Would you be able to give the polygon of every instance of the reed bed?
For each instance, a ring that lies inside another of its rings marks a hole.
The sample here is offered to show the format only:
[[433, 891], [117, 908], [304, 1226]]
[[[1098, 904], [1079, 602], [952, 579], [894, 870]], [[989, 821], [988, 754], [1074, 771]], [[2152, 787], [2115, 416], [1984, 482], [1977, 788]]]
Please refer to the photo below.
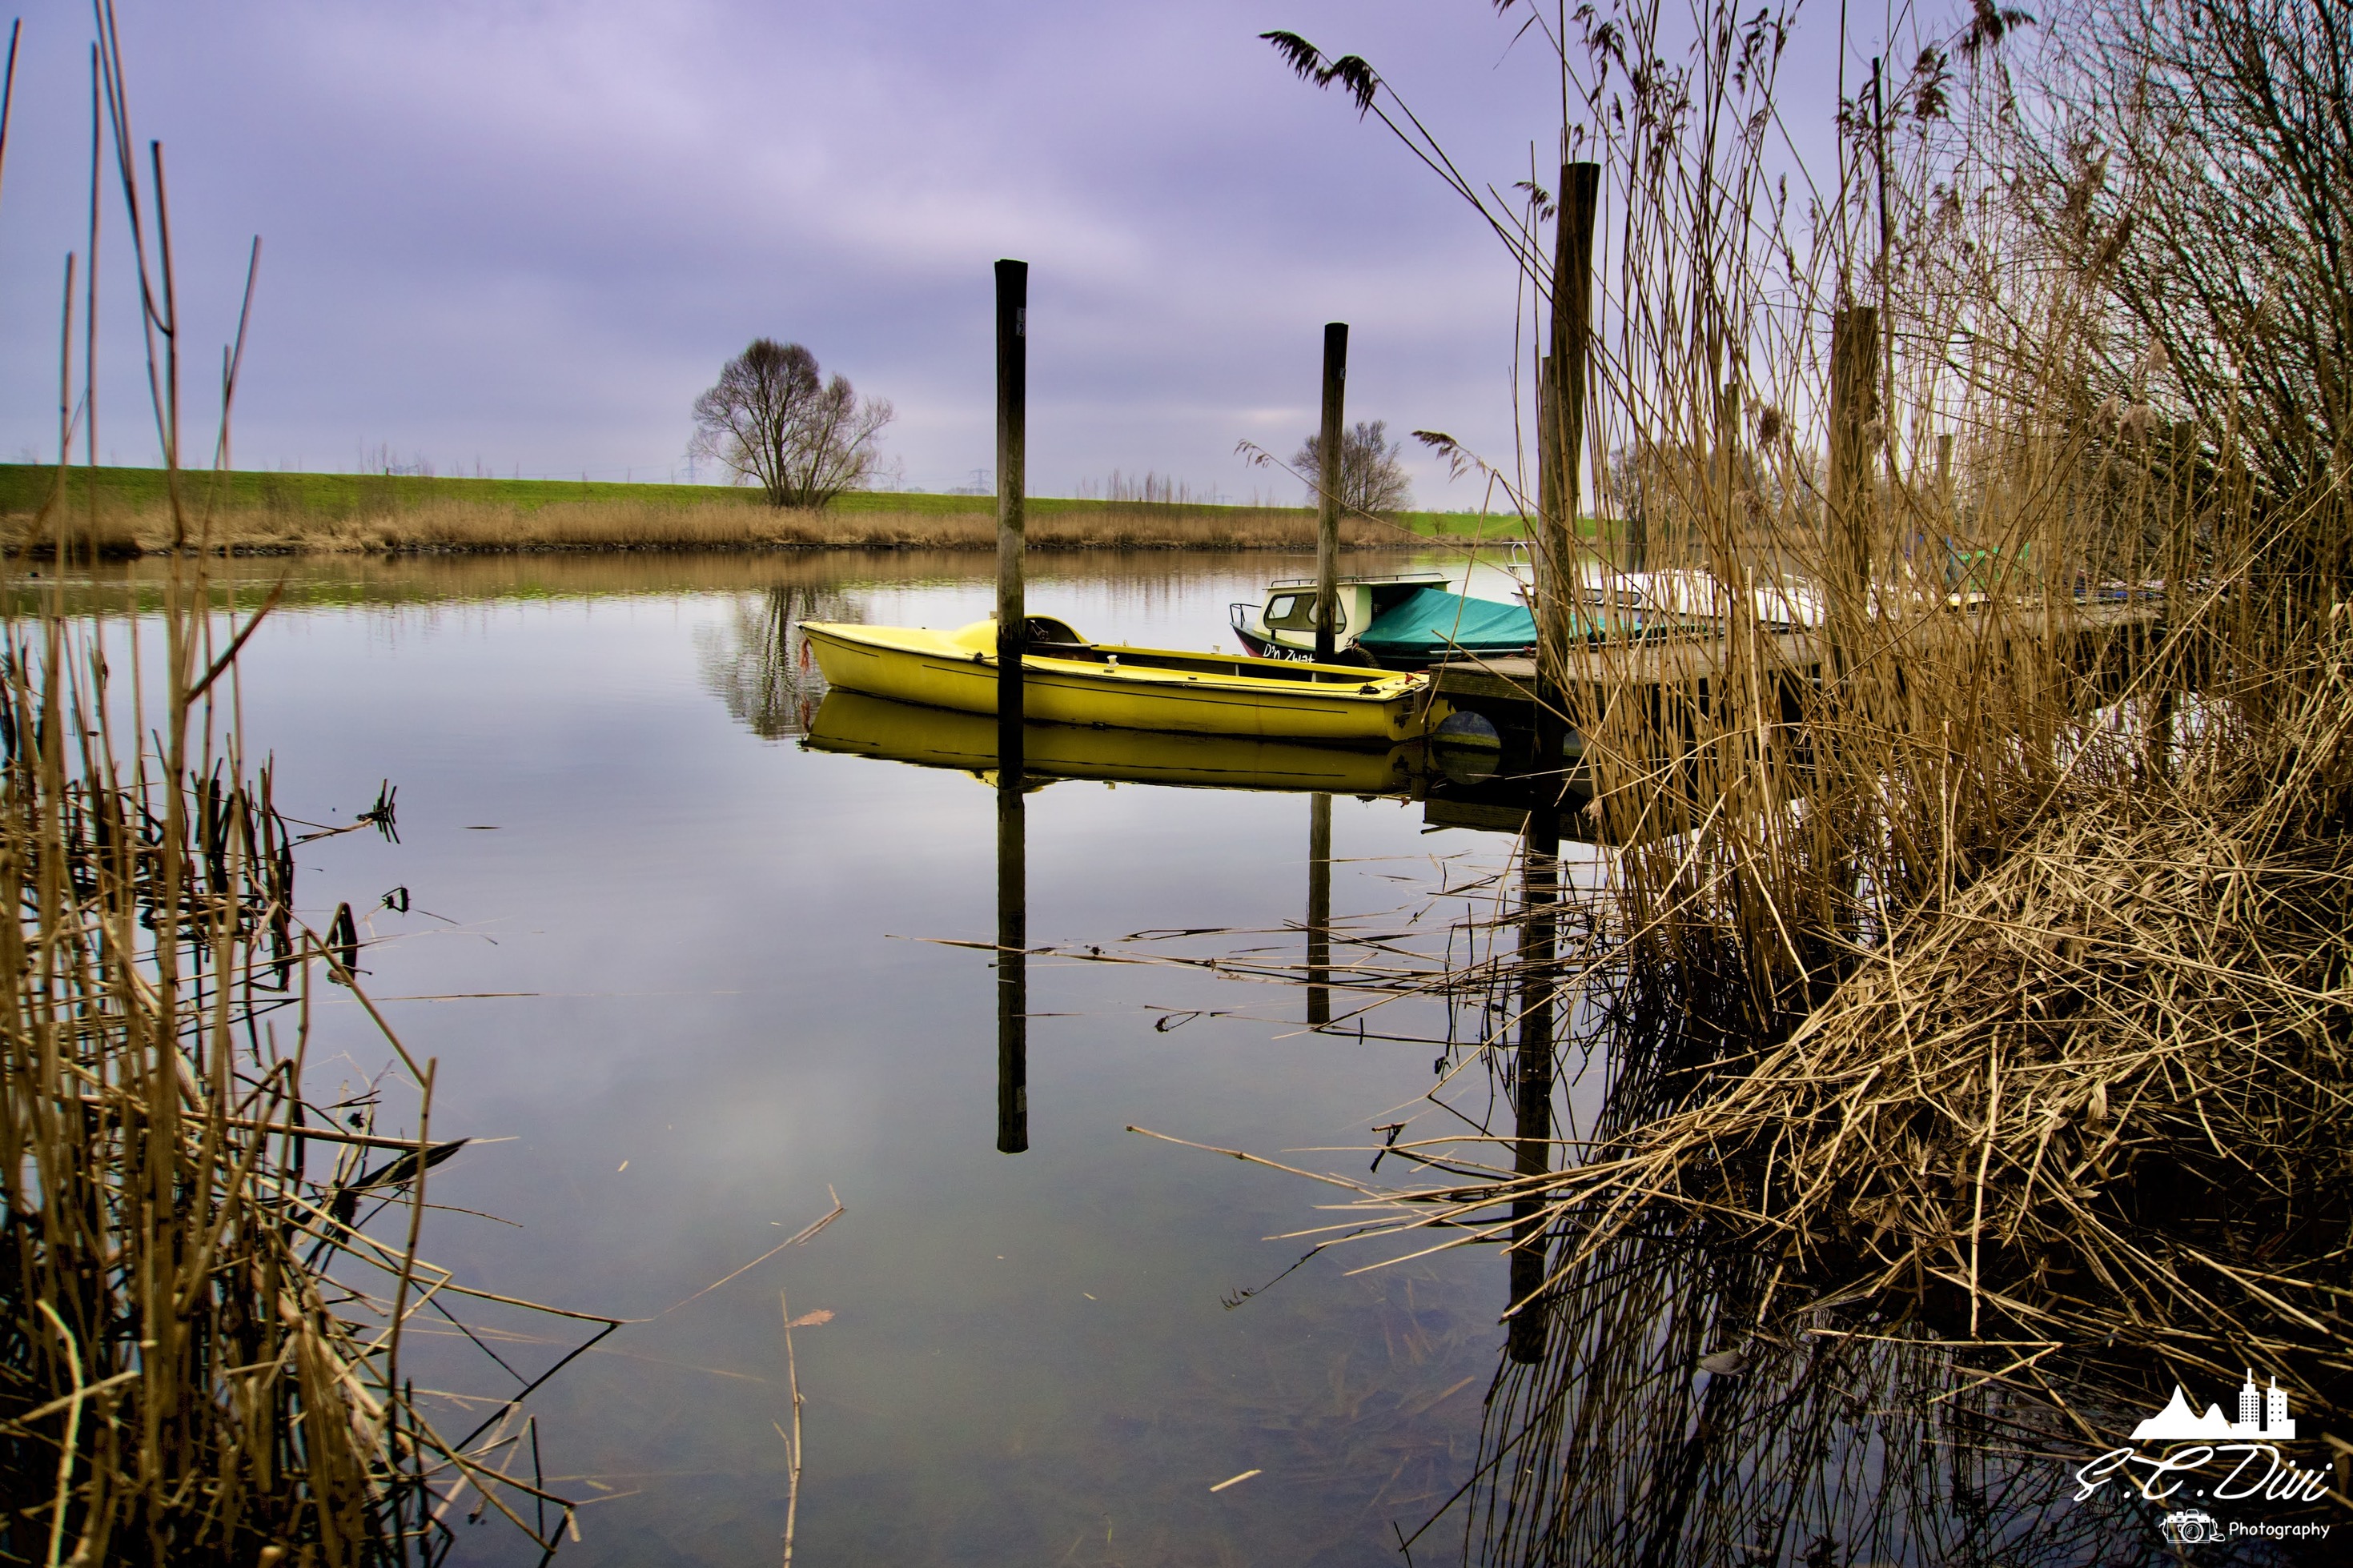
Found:
[[[425, 1173], [462, 1146], [429, 1135], [433, 1070], [385, 1032], [391, 1083], [329, 1104], [306, 1089], [304, 1067], [318, 984], [355, 989], [359, 946], [346, 910], [322, 934], [295, 915], [294, 847], [338, 830], [301, 834], [274, 808], [267, 769], [248, 779], [236, 747], [204, 721], [233, 647], [208, 646], [199, 579], [188, 579], [161, 628], [170, 695], [145, 710], [154, 742], [131, 757], [114, 751], [137, 721], [90, 623], [12, 616], [0, 649], [0, 882], [17, 914], [0, 930], [7, 1031], [0, 1089], [0, 1562], [238, 1561], [352, 1563], [434, 1559], [451, 1538], [442, 1516], [454, 1483], [471, 1484], [551, 1547], [565, 1506], [512, 1467], [519, 1406], [495, 1398], [480, 1429], [444, 1432], [407, 1383], [401, 1327], [467, 1292], [417, 1257]], [[388, 798], [357, 826], [391, 826]]]
[[[52, 538], [44, 584], [30, 588], [0, 562], [0, 891], [12, 911], [0, 927], [0, 1562], [420, 1564], [446, 1556], [466, 1490], [552, 1552], [572, 1510], [534, 1479], [538, 1444], [522, 1401], [535, 1383], [482, 1399], [422, 1392], [411, 1384], [412, 1346], [433, 1317], [459, 1331], [457, 1302], [539, 1310], [469, 1289], [421, 1258], [427, 1173], [466, 1143], [432, 1136], [434, 1061], [414, 1057], [367, 1003], [360, 984], [361, 940], [348, 905], [314, 928], [296, 902], [296, 848], [347, 831], [395, 831], [394, 790], [343, 827], [294, 823], [278, 808], [269, 765], [251, 766], [237, 735], [237, 655], [278, 595], [241, 616], [216, 605], [199, 521], [181, 507], [179, 355], [160, 145], [135, 155], [112, 6], [98, 5], [92, 109], [112, 137], [172, 509], [169, 540], [198, 546], [174, 557], [155, 604], [116, 620], [73, 611], [59, 579], [71, 542]], [[331, 993], [356, 1002], [378, 1028], [388, 1068], [375, 1081], [327, 1099], [308, 1079], [313, 1010]], [[73, 435], [73, 268], [68, 267], [61, 445]], [[85, 378], [98, 355], [95, 329], [83, 337]], [[93, 166], [91, 233], [97, 233], [100, 168]]]
[[[225, 509], [203, 520], [208, 548], [227, 554], [327, 553], [332, 554], [636, 551], [736, 552], [820, 549], [994, 551], [997, 527], [993, 514], [857, 509], [780, 510], [730, 502], [554, 501], [534, 507], [432, 498], [395, 510], [345, 516], [273, 509]], [[1027, 526], [1027, 542], [1034, 550], [1313, 551], [1315, 519], [1298, 510], [1098, 505], [1082, 510], [1033, 510]], [[57, 552], [60, 523], [70, 557], [120, 559], [169, 552], [179, 538], [170, 508], [101, 508], [95, 521], [63, 506], [48, 512], [0, 521], [0, 540], [20, 555], [37, 558]], [[1352, 519], [1343, 527], [1343, 541], [1353, 549], [1402, 548], [1427, 542], [1400, 527]]]
[[1548, 1353], [1528, 1365], [1507, 1360], [1489, 1393], [1479, 1458], [1459, 1494], [1463, 1516], [1449, 1530], [1471, 1561], [1543, 1563], [1999, 1563], [2024, 1568], [2135, 1560], [2147, 1526], [2136, 1500], [2111, 1488], [2079, 1502], [2049, 1460], [2068, 1435], [2062, 1414], [2046, 1401], [2025, 1402], [1984, 1374], [2002, 1366], [1892, 1318], [1820, 1316], [1785, 1333], [1759, 1334], [1755, 1313], [1772, 1280], [1772, 1260], [1747, 1249], [1703, 1245], [1672, 1223], [1645, 1224], [1562, 1280], [1546, 1319]]
[[[1926, 36], [1910, 79], [1877, 79], [1847, 106], [1848, 208], [1805, 258], [1737, 222], [1775, 200], [1746, 129], [1772, 100], [1769, 66], [1736, 68], [1737, 30], [1630, 94], [1686, 94], [1682, 135], [1623, 147], [1623, 287], [1596, 405], [1628, 453], [1609, 481], [1645, 523], [1654, 563], [1705, 573], [1722, 628], [1712, 665], [1638, 701], [1624, 666], [1587, 673], [1609, 700], [1581, 711], [1602, 810], [1655, 819], [1616, 859], [1613, 953], [1715, 1027], [1725, 1054], [1622, 1143], [1540, 1179], [1568, 1268], [1632, 1216], [1660, 1205], [1731, 1226], [1783, 1258], [1797, 1298], [1905, 1299], [1956, 1334], [2127, 1342], [2195, 1380], [2254, 1358], [2293, 1372], [2324, 1409], [2353, 1407], [2337, 1301], [2352, 1212], [2344, 1200], [2345, 819], [2353, 711], [2340, 608], [2353, 516], [2337, 467], [2275, 437], [2274, 413], [2178, 367], [2171, 349], [2294, 375], [2295, 346], [2225, 310], [2193, 344], [2109, 289], [2106, 258], [2130, 253], [2136, 195], [2164, 202], [2164, 158], [2124, 127], [2087, 123], [2047, 75], [2038, 117], [2017, 113], [2011, 67], [1972, 17], [1956, 37]], [[2143, 91], [2177, 97], [2172, 135], [2223, 135], [2236, 109], [2142, 54]], [[2124, 67], [2143, 40], [2236, 11], [2276, 27], [2284, 12], [2155, 5], [2136, 34], [2069, 38]], [[1765, 635], [1765, 609], [1795, 600], [1822, 609], [1804, 639]], [[2285, 270], [2322, 265], [2284, 226], [2255, 255]], [[2320, 374], [2306, 417], [2340, 423], [2342, 389]], [[1657, 12], [1633, 8], [1634, 42], [1662, 44]]]
[[[2336, 1470], [2316, 1518], [2353, 1509], [2353, 1146], [2347, 1140], [2353, 735], [2353, 500], [2345, 485], [2353, 158], [2341, 113], [2353, 53], [2307, 9], [2253, 0], [2087, 0], [2032, 26], [1982, 3], [1909, 21], [1838, 104], [1836, 171], [1788, 167], [1775, 78], [1795, 12], [1624, 2], [1547, 17], [1571, 118], [1602, 181], [1590, 375], [1581, 428], [1542, 402], [1530, 459], [1486, 460], [1430, 437], [1517, 494], [1553, 596], [1628, 570], [1701, 623], [1684, 646], [1574, 645], [1548, 657], [1535, 694], [1583, 740], [1582, 764], [1536, 802], [1615, 846], [1582, 886], [1554, 885], [1550, 834], [1532, 830], [1518, 898], [1462, 929], [1475, 964], [1363, 955], [1360, 1009], [1451, 988], [1491, 1082], [1483, 1111], [1444, 1082], [1382, 1157], [1421, 1163], [1409, 1183], [1347, 1177], [1323, 1245], [1503, 1246], [1514, 1255], [1511, 1347], [1492, 1398], [1472, 1554], [1516, 1563], [2048, 1559], [1987, 1510], [2021, 1468], [2120, 1442], [2176, 1382], [2215, 1391], [2253, 1365], [2276, 1374]], [[1556, 276], [1549, 191], [1514, 211], [1461, 183], [1525, 268], [1541, 342]], [[1609, 1076], [1600, 1125], [1560, 1128], [1549, 1106], [1562, 1052], [1587, 1055]], [[1410, 142], [1423, 132], [1365, 61], [1330, 61], [1292, 41], [1303, 75], [1348, 87]], [[1556, 526], [1581, 471], [1624, 533], [1604, 561]], [[1948, 1442], [1975, 1455], [1894, 1483], [1905, 1452]], [[2027, 1412], [2042, 1436], [1963, 1427], [1995, 1408]], [[1694, 1384], [1725, 1351], [1763, 1386]], [[1538, 484], [1533, 471], [1583, 439], [1583, 462]], [[1869, 1406], [1828, 1393], [1896, 1386], [1912, 1392]], [[1879, 1448], [1835, 1429], [1873, 1410]], [[1788, 1490], [1835, 1479], [1846, 1504]], [[1874, 1513], [1873, 1486], [1914, 1514]]]

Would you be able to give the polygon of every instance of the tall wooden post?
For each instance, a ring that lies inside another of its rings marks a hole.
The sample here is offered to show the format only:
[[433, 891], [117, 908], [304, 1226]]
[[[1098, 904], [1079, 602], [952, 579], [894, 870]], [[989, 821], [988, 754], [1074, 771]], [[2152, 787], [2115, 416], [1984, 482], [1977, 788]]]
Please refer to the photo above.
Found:
[[1869, 613], [1874, 456], [1867, 429], [1876, 419], [1880, 343], [1877, 310], [1858, 305], [1834, 313], [1832, 320], [1831, 381], [1826, 575], [1833, 655], [1842, 669], [1854, 652]]
[[[1514, 1088], [1517, 1174], [1537, 1175], [1550, 1163], [1550, 1115], [1554, 1067], [1554, 983], [1561, 795], [1566, 786], [1565, 743], [1568, 729], [1564, 688], [1577, 599], [1574, 578], [1591, 331], [1592, 251], [1599, 202], [1599, 165], [1567, 162], [1565, 137], [1554, 267], [1548, 355], [1539, 364], [1539, 538], [1537, 593], [1536, 772], [1550, 778], [1529, 812], [1525, 835], [1524, 915], [1518, 962], [1522, 1009]], [[1508, 1355], [1522, 1365], [1541, 1361], [1546, 1329], [1542, 1309], [1531, 1297], [1546, 1277], [1540, 1204], [1532, 1194], [1514, 1200], [1509, 1283], [1515, 1310], [1508, 1331]]]
[[1018, 751], [1023, 710], [1022, 678], [1023, 633], [1026, 616], [1024, 584], [1026, 413], [1026, 318], [1028, 263], [1002, 258], [996, 263], [997, 537], [997, 654], [999, 668], [1000, 773], [1006, 768], [1006, 748], [1009, 742]]
[[[1556, 376], [1556, 361], [1548, 353], [1539, 360], [1537, 437], [1538, 452], [1538, 512], [1547, 531], [1545, 542], [1549, 549], [1549, 520], [1559, 514], [1562, 504], [1559, 495], [1561, 419]], [[1541, 567], [1546, 581], [1551, 579], [1551, 568]]]
[[997, 748], [997, 854], [998, 1150], [1012, 1154], [1029, 1148], [1026, 1082], [1026, 853], [1023, 661], [1025, 637], [1024, 529], [1026, 431], [1026, 316], [1028, 264], [1003, 258], [996, 263], [997, 381], [998, 743]]
[[1548, 460], [1542, 557], [1548, 580], [1543, 584], [1540, 643], [1556, 679], [1565, 663], [1574, 595], [1570, 580], [1581, 503], [1580, 479], [1588, 399], [1594, 238], [1599, 200], [1599, 165], [1565, 161], [1561, 169], [1549, 338], [1550, 375], [1539, 377], [1550, 393], [1549, 441], [1540, 441], [1540, 460]]
[[1344, 410], [1348, 326], [1335, 321], [1324, 328], [1321, 410], [1315, 658], [1329, 663], [1335, 656], [1335, 633], [1338, 612], [1336, 576], [1344, 431]]
[[[1592, 258], [1599, 182], [1598, 163], [1563, 162], [1551, 305], [1550, 352], [1539, 370], [1540, 538], [1536, 553], [1538, 638], [1535, 736], [1537, 773], [1554, 776], [1554, 802], [1565, 779], [1561, 758], [1569, 725], [1563, 693], [1577, 596], [1575, 589], [1576, 532], [1580, 509], [1580, 461], [1584, 446], [1591, 316]], [[1557, 853], [1556, 813], [1542, 809], [1530, 816], [1531, 852]]]

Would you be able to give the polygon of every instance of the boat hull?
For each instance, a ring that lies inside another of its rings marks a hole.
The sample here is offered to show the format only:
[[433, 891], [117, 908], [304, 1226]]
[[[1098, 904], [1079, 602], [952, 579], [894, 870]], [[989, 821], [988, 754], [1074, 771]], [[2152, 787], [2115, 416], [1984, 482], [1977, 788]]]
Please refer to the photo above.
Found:
[[[1233, 629], [1246, 654], [1252, 658], [1293, 662], [1314, 662], [1313, 650], [1296, 649], [1276, 641], [1250, 626], [1237, 624]], [[1403, 669], [1427, 668], [1428, 660], [1418, 666], [1388, 665], [1352, 646], [1335, 651], [1334, 662], [1357, 664], [1364, 667]]]
[[[1036, 777], [1282, 792], [1319, 792], [1361, 795], [1402, 794], [1409, 787], [1420, 746], [1409, 743], [1382, 751], [1312, 745], [1293, 741], [1030, 723], [1025, 726], [1023, 760], [1026, 774]], [[908, 704], [849, 690], [828, 691], [811, 723], [805, 743], [810, 749], [981, 773], [997, 766], [997, 725], [994, 717]]]
[[[1385, 747], [1420, 737], [1451, 710], [1433, 699], [1425, 678], [1367, 669], [1098, 645], [1074, 645], [1024, 658], [1023, 707], [1025, 719], [1051, 723]], [[800, 628], [828, 684], [873, 696], [971, 713], [995, 714], [997, 709], [999, 680], [990, 622], [950, 632], [808, 622]]]

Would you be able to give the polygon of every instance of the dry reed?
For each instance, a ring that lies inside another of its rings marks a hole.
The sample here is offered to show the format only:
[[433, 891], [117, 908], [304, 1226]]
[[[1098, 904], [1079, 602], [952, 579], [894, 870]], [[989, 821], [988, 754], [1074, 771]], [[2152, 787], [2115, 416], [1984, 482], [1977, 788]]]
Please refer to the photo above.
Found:
[[[216, 615], [205, 558], [175, 557], [157, 612], [114, 621], [70, 615], [55, 572], [37, 595], [0, 583], [0, 888], [13, 910], [0, 935], [0, 1558], [10, 1562], [403, 1563], [446, 1555], [448, 1510], [464, 1487], [551, 1551], [570, 1508], [522, 1472], [536, 1459], [522, 1397], [458, 1403], [491, 1414], [470, 1430], [441, 1431], [409, 1382], [403, 1337], [472, 1292], [419, 1258], [426, 1172], [464, 1144], [431, 1137], [433, 1064], [408, 1054], [359, 990], [360, 942], [347, 905], [322, 936], [295, 913], [295, 846], [353, 828], [393, 827], [391, 792], [352, 826], [296, 835], [273, 804], [269, 770], [248, 771], [234, 724], [237, 654], [277, 596], [243, 619]], [[160, 145], [142, 173], [132, 153], [112, 8], [101, 2], [95, 64], [130, 221], [159, 431], [180, 494], [178, 363]], [[311, 1018], [322, 979], [366, 1008], [396, 1067], [364, 1093], [323, 1104], [304, 1081]], [[175, 510], [172, 534], [201, 542], [201, 527]], [[62, 405], [72, 407], [70, 316]]]
[[[1711, 629], [1682, 651], [1607, 643], [1573, 649], [1540, 692], [1582, 736], [1595, 813], [1614, 829], [1602, 887], [1559, 908], [1534, 899], [1484, 929], [1482, 964], [1456, 973], [1502, 1079], [1549, 1073], [1553, 1008], [1600, 1009], [1612, 1087], [1599, 1137], [1574, 1142], [1526, 1125], [1395, 1141], [1429, 1179], [1404, 1188], [1355, 1181], [1343, 1225], [1433, 1246], [1492, 1239], [1543, 1261], [1514, 1290], [1553, 1339], [1543, 1367], [1507, 1373], [1490, 1447], [1522, 1468], [1493, 1480], [1485, 1551], [1501, 1561], [1791, 1561], [1816, 1548], [1785, 1535], [1759, 1549], [1728, 1516], [1686, 1537], [1679, 1501], [1609, 1455], [1604, 1399], [1646, 1385], [1667, 1415], [1622, 1436], [1652, 1467], [1688, 1460], [1760, 1490], [1687, 1384], [1703, 1352], [1670, 1300], [1630, 1282], [1702, 1244], [1738, 1259], [1736, 1306], [1713, 1331], [1788, 1347], [1805, 1331], [1894, 1333], [1927, 1342], [1936, 1376], [2011, 1384], [2081, 1442], [2110, 1439], [2149, 1386], [2271, 1367], [2342, 1466], [2353, 1412], [2353, 1147], [2344, 1132], [2353, 986], [2353, 711], [2341, 357], [2353, 297], [2335, 245], [2353, 209], [2353, 144], [2340, 116], [2353, 42], [2267, 0], [2117, 0], [2067, 24], [2068, 50], [2022, 60], [2002, 40], [2021, 25], [1979, 4], [1947, 35], [1918, 30], [1840, 105], [1841, 170], [1801, 219], [1775, 168], [1776, 73], [1793, 13], [1702, 6], [1683, 36], [1651, 0], [1567, 17], [1563, 94], [1594, 134], [1609, 213], [1585, 464], [1655, 591], [1711, 612]], [[1554, 284], [1535, 208], [1488, 214], [1545, 302]], [[2272, 148], [2279, 190], [2256, 200], [2208, 175], [2250, 147]], [[1510, 934], [1559, 919], [1561, 934], [1520, 952], [1506, 1011], [1489, 1012]], [[1359, 92], [1409, 138], [1421, 132], [1367, 70]], [[1603, 1280], [1634, 1302], [1608, 1322], [1593, 1316]], [[1644, 1363], [1643, 1382], [1599, 1377], [1608, 1354]], [[1433, 989], [1430, 975], [1395, 973], [1368, 985]], [[1554, 593], [1588, 563], [1549, 561]], [[2230, 45], [2204, 72], [2200, 27]]]
[[315, 982], [325, 976], [355, 993], [358, 944], [346, 911], [323, 939], [294, 917], [293, 834], [271, 805], [268, 773], [248, 784], [235, 743], [203, 719], [235, 647], [212, 646], [194, 575], [162, 620], [169, 695], [145, 709], [156, 743], [132, 758], [115, 754], [116, 736], [134, 732], [94, 631], [55, 616], [11, 623], [0, 723], [0, 878], [17, 914], [0, 932], [7, 1028], [0, 1126], [7, 1236], [0, 1245], [0, 1554], [25, 1561], [243, 1560], [363, 1563], [432, 1555], [446, 1537], [437, 1496], [462, 1478], [511, 1514], [564, 1505], [507, 1468], [520, 1456], [512, 1433], [442, 1435], [408, 1389], [400, 1355], [401, 1327], [466, 1291], [417, 1256], [425, 1172], [459, 1148], [428, 1133], [433, 1068], [383, 1037], [415, 1099], [413, 1134], [379, 1131], [399, 1114], [379, 1092], [328, 1106], [307, 1095], [303, 1078]]

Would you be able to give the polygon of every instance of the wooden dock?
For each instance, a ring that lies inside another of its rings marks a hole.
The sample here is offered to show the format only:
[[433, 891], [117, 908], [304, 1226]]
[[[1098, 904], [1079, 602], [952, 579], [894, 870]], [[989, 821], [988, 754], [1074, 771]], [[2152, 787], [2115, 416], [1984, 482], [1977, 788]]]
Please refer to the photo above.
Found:
[[[1712, 686], [1730, 671], [1747, 680], [1752, 672], [1780, 685], [1785, 704], [1792, 709], [1820, 679], [1826, 644], [1820, 632], [1756, 629], [1741, 649], [1719, 633], [1591, 644], [1573, 649], [1563, 686], [1571, 720], [1598, 710], [1605, 695], [1655, 701], [1671, 696], [1704, 710]], [[2000, 629], [1982, 626], [1965, 614], [1923, 618], [1921, 637], [1999, 635], [2013, 640], [2059, 641], [2072, 668], [2118, 686], [2162, 629], [2162, 605], [2145, 603], [2069, 606], [2058, 616], [2019, 618]], [[1537, 669], [1532, 657], [1449, 661], [1435, 668], [1439, 694], [1458, 709], [1479, 713], [1502, 729], [1526, 730], [1533, 724]]]

